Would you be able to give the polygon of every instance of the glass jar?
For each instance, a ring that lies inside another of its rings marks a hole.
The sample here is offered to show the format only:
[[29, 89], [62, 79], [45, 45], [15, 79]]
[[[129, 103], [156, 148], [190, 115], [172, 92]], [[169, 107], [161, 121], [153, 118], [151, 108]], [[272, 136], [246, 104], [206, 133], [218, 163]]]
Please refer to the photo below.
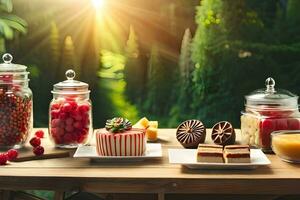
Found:
[[298, 109], [298, 96], [286, 90], [275, 90], [275, 82], [273, 78], [267, 78], [266, 81], [266, 89], [260, 89], [253, 92], [245, 97], [246, 101], [245, 106], [245, 111], [242, 112], [241, 119], [241, 125], [242, 143], [247, 144], [260, 148], [265, 152], [272, 152], [271, 147], [271, 134], [273, 131], [284, 130], [296, 130], [300, 129], [300, 117]]
[[32, 92], [28, 85], [29, 80], [28, 77], [29, 72], [26, 71], [27, 67], [23, 65], [15, 64], [12, 63], [13, 58], [12, 55], [5, 53], [2, 58], [4, 63], [0, 64], [0, 149], [21, 148], [26, 142], [28, 137], [31, 132], [33, 127]]
[[72, 70], [68, 70], [66, 73], [67, 80], [55, 84], [52, 92], [53, 94], [53, 99], [50, 104], [49, 113], [49, 131], [50, 139], [52, 140], [56, 147], [63, 148], [75, 148], [81, 145], [87, 144], [93, 132], [92, 127], [92, 105], [89, 96], [90, 91], [86, 83], [74, 80], [75, 76], [75, 72]]

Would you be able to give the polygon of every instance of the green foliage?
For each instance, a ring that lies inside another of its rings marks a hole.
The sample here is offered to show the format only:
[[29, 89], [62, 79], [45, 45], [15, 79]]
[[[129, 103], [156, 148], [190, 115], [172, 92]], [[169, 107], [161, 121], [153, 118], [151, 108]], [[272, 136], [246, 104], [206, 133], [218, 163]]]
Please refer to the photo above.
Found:
[[59, 30], [55, 21], [52, 21], [51, 24], [49, 43], [50, 47], [51, 63], [51, 64], [55, 71], [57, 71], [60, 57], [60, 35]]
[[[221, 120], [227, 120], [232, 121], [235, 126], [239, 126], [239, 119], [240, 111], [243, 109], [244, 95], [255, 89], [263, 87], [265, 78], [272, 76], [281, 83], [281, 86], [287, 85], [291, 88], [287, 76], [283, 71], [295, 71], [299, 65], [297, 55], [300, 51], [298, 44], [281, 44], [276, 35], [276, 30], [272, 27], [280, 27], [282, 24], [273, 24], [279, 22], [269, 18], [277, 15], [276, 1], [265, 4], [254, 3], [249, 0], [238, 0], [234, 1], [226, 0], [203, 0], [201, 5], [198, 9], [196, 20], [198, 25], [193, 44], [193, 60], [196, 64], [196, 69], [194, 73], [194, 87], [193, 108], [197, 117], [205, 122], [208, 127]], [[208, 18], [214, 22], [217, 18], [220, 19], [220, 23], [207, 23]], [[282, 80], [286, 80], [285, 84]]]
[[167, 120], [164, 116], [168, 114], [170, 110], [171, 106], [170, 101], [171, 103], [171, 94], [174, 88], [173, 82], [174, 78], [174, 71], [172, 65], [167, 65], [168, 62], [162, 57], [158, 47], [154, 45], [151, 50], [148, 66], [147, 96], [144, 105], [144, 113], [150, 116], [149, 118]]
[[102, 92], [101, 98], [106, 98], [104, 101], [107, 106], [102, 106], [107, 113], [105, 114], [106, 118], [102, 118], [104, 119], [113, 118], [111, 117], [119, 116], [130, 119], [132, 121], [137, 121], [138, 117], [138, 113], [136, 107], [127, 101], [125, 94], [125, 87], [126, 83], [125, 83], [123, 74], [124, 74], [125, 61], [125, 57], [123, 55], [119, 54], [106, 50], [102, 50], [101, 55], [101, 59], [102, 67], [99, 72], [100, 80], [100, 90], [106, 92]]
[[126, 62], [124, 72], [124, 76], [126, 83], [125, 93], [128, 98], [129, 101], [136, 104], [141, 103], [142, 99], [143, 82], [145, 70], [145, 68], [142, 64], [140, 58], [140, 56], [138, 44], [138, 39], [136, 34], [132, 26], [130, 28], [129, 37], [127, 41], [125, 49], [126, 55]]
[[0, 3], [0, 52], [2, 52], [2, 53], [6, 51], [5, 44], [4, 40], [12, 40], [14, 37], [15, 32], [18, 32], [24, 34], [27, 32], [27, 23], [21, 18], [11, 13], [13, 9], [13, 5], [11, 0], [2, 0]]
[[61, 74], [62, 78], [66, 78], [62, 75], [64, 75], [65, 71], [69, 69], [73, 69], [76, 73], [76, 78], [79, 79], [80, 79], [80, 74], [81, 70], [76, 61], [75, 49], [73, 41], [71, 36], [67, 36], [64, 41], [64, 44], [62, 54], [62, 59], [61, 57], [62, 63], [60, 69]]
[[186, 29], [183, 38], [182, 42], [178, 68], [176, 76], [180, 79], [176, 84], [173, 93], [174, 105], [171, 110], [170, 114], [171, 118], [169, 122], [169, 126], [173, 127], [178, 125], [178, 122], [182, 121], [192, 116], [194, 112], [192, 111], [191, 106], [191, 98], [193, 95], [193, 89], [192, 74], [194, 70], [194, 64], [191, 58], [192, 42], [192, 37], [190, 29]]

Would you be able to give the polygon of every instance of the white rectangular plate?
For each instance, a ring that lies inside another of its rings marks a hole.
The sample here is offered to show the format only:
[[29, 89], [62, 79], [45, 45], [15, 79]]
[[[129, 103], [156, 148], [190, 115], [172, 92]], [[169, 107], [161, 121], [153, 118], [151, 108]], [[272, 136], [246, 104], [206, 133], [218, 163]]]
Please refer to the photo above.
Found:
[[101, 156], [97, 154], [96, 146], [82, 146], [78, 147], [73, 157], [78, 158], [90, 158], [96, 161], [111, 162], [118, 161], [126, 161], [124, 162], [133, 161], [140, 161], [148, 159], [159, 158], [163, 157], [162, 156], [162, 151], [161, 144], [159, 143], [147, 143], [146, 146], [146, 151], [144, 155], [142, 156]]
[[256, 168], [260, 166], [263, 166], [271, 164], [270, 160], [269, 160], [263, 152], [259, 149], [251, 149], [250, 152], [251, 162], [249, 163], [207, 163], [197, 162], [197, 149], [168, 149], [169, 157], [169, 162], [172, 164], [180, 164], [185, 166], [191, 169], [252, 169]]

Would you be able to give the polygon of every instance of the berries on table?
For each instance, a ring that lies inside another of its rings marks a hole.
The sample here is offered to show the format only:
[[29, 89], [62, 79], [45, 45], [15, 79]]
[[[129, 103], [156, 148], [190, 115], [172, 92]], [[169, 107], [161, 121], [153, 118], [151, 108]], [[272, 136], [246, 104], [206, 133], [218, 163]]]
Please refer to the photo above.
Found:
[[44, 154], [44, 147], [40, 146], [36, 146], [35, 148], [34, 146], [33, 152], [36, 156], [40, 156]]
[[15, 160], [18, 156], [18, 151], [14, 149], [11, 149], [7, 151], [7, 157], [9, 161], [11, 161]]
[[41, 142], [40, 138], [36, 137], [33, 137], [30, 141], [31, 146], [35, 147], [40, 146]]
[[7, 162], [8, 158], [6, 153], [0, 153], [0, 165], [5, 165]]
[[43, 138], [44, 136], [44, 131], [43, 130], [39, 130], [35, 132], [35, 136], [39, 138]]

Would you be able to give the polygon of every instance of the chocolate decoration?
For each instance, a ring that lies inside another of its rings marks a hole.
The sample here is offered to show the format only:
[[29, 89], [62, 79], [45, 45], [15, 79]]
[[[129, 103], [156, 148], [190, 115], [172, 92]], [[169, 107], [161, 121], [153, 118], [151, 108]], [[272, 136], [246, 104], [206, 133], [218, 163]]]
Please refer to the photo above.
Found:
[[230, 122], [224, 121], [222, 121], [217, 123], [213, 126], [212, 131], [211, 137], [214, 143], [220, 145], [230, 145], [235, 143], [235, 139], [236, 137], [235, 132], [233, 127]]
[[176, 137], [183, 147], [188, 148], [197, 148], [199, 143], [203, 143], [205, 140], [206, 135], [206, 131], [205, 127], [201, 121], [197, 120], [189, 120], [182, 122], [178, 127], [176, 133]]

